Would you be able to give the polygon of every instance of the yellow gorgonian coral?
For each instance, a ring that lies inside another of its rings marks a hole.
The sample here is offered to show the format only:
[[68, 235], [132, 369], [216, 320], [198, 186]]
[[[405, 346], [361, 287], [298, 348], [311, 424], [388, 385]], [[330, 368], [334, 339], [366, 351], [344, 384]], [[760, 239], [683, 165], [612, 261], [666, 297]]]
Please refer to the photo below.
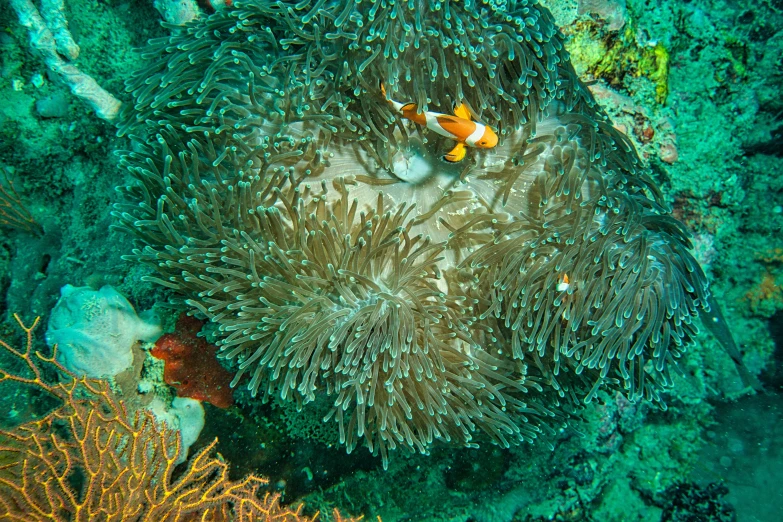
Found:
[[[28, 328], [15, 316], [26, 335], [26, 346], [19, 350], [0, 340], [0, 348], [22, 365], [19, 372], [0, 369], [0, 382], [13, 382], [33, 387], [61, 401], [60, 405], [39, 420], [29, 422], [7, 431], [0, 430], [0, 520], [31, 522], [128, 521], [169, 522], [202, 520], [246, 522], [264, 520], [287, 522], [311, 522], [315, 519], [301, 515], [301, 508], [289, 509], [279, 504], [279, 496], [261, 492], [267, 480], [251, 475], [238, 482], [228, 479], [228, 465], [219, 457], [212, 456], [217, 439], [190, 458], [184, 471], [175, 473], [179, 460], [181, 445], [179, 432], [160, 422], [147, 409], [129, 413], [125, 403], [114, 394], [107, 381], [74, 376], [52, 356], [48, 357], [33, 351], [33, 335], [38, 318]], [[65, 377], [62, 382], [52, 382], [44, 376], [52, 367]], [[335, 512], [335, 520], [346, 520]]]

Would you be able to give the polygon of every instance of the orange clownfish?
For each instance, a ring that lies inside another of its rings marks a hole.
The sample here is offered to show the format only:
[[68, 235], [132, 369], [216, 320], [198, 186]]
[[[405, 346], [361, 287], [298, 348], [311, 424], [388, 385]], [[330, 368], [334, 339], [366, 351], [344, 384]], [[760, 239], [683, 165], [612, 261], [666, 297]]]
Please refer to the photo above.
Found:
[[[393, 100], [388, 100], [394, 110], [404, 118], [426, 127], [440, 135], [453, 139], [457, 142], [456, 146], [443, 157], [446, 161], [454, 163], [463, 160], [466, 154], [466, 146], [487, 149], [494, 148], [498, 142], [498, 136], [492, 128], [481, 123], [472, 121], [470, 113], [465, 105], [461, 104], [454, 109], [454, 115], [450, 115], [426, 111], [419, 114], [417, 105], [413, 103], [402, 104]], [[381, 94], [386, 98], [386, 91], [384, 85], [380, 83]]]
[[564, 274], [562, 279], [560, 283], [557, 284], [556, 289], [559, 292], [563, 292], [568, 290], [570, 286], [570, 282], [568, 277], [567, 274]]

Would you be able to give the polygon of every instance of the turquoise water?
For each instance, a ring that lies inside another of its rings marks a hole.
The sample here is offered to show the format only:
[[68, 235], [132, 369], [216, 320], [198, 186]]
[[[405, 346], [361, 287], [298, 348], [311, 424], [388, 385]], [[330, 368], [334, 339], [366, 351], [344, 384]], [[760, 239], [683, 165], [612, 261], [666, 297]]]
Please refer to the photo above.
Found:
[[[741, 353], [741, 364], [764, 388], [754, 392], [718, 339], [702, 328], [671, 367], [672, 387], [661, 392], [661, 402], [632, 398], [619, 382], [605, 385], [590, 404], [581, 406], [590, 386], [573, 384], [577, 408], [545, 385], [546, 398], [529, 401], [559, 412], [534, 442], [504, 448], [491, 443], [496, 431], [475, 435], [480, 448], [464, 448], [464, 442], [427, 444], [428, 455], [389, 449], [388, 467], [359, 440], [350, 455], [333, 419], [333, 396], [327, 396], [324, 376], [313, 399], [300, 407], [291, 395], [264, 403], [247, 391], [248, 375], [238, 383], [230, 409], [204, 404], [204, 426], [190, 450], [191, 457], [218, 437], [216, 449], [230, 465], [232, 481], [254, 472], [271, 480], [263, 490], [281, 493], [284, 504], [304, 504], [303, 513], [328, 519], [333, 509], [369, 520], [584, 520], [607, 521], [653, 520], [778, 521], [783, 508], [781, 494], [780, 371], [783, 241], [781, 90], [783, 79], [783, 6], [774, 1], [740, 2], [607, 0], [583, 2], [547, 0], [577, 73], [620, 133], [627, 135], [663, 202], [692, 235], [692, 254], [701, 266]], [[11, 2], [0, 3], [0, 182], [4, 188], [0, 211], [0, 339], [20, 349], [26, 341], [12, 315], [17, 312], [27, 325], [41, 316], [32, 347], [50, 354], [45, 338], [63, 287], [114, 287], [134, 307], [95, 331], [138, 331], [135, 313], [172, 333], [182, 309], [213, 320], [203, 331], [212, 343], [228, 335], [217, 328], [222, 319], [199, 302], [198, 285], [161, 285], [155, 262], [133, 255], [133, 249], [160, 241], [140, 225], [140, 244], [128, 232], [143, 213], [139, 194], [116, 189], [137, 183], [127, 166], [144, 165], [144, 132], [157, 133], [179, 107], [157, 113], [124, 85], [137, 70], [136, 86], [155, 76], [163, 49], [146, 41], [167, 37], [178, 29], [160, 25], [161, 16], [148, 2], [66, 0], [64, 13], [80, 53], [73, 61], [59, 51], [63, 63], [74, 64], [126, 107], [116, 122], [108, 122], [67, 89], [34, 47]], [[183, 428], [199, 423], [170, 413], [176, 389], [165, 382], [162, 363], [151, 356], [152, 343], [132, 349], [136, 370], [113, 377], [114, 393], [134, 408], [147, 409], [155, 395], [168, 413], [156, 413]], [[2, 441], [57, 406], [38, 390], [3, 382], [0, 402]], [[452, 182], [462, 166], [499, 157], [501, 149], [469, 152], [464, 164], [446, 165], [440, 158], [454, 143], [422, 132], [411, 123], [412, 157], [435, 166]], [[498, 119], [483, 111], [479, 119], [500, 131], [514, 129], [513, 109]], [[183, 67], [172, 79], [172, 85], [202, 74], [208, 59]], [[424, 183], [399, 196], [398, 202], [426, 204], [423, 194], [432, 187]], [[30, 376], [18, 360], [3, 351], [0, 367], [14, 375]], [[248, 143], [269, 131], [262, 117], [255, 126], [243, 123]], [[0, 474], [20, 461], [19, 453], [0, 452]], [[365, 101], [378, 98], [369, 82], [359, 94], [341, 93]], [[556, 273], [548, 284], [587, 285]], [[203, 150], [200, 155], [220, 166], [220, 153]], [[527, 424], [512, 416], [514, 426], [538, 425], [539, 409]], [[85, 478], [78, 473], [67, 480], [78, 491]], [[46, 382], [68, 381], [48, 368]], [[442, 114], [451, 112], [445, 102], [427, 109]], [[226, 369], [236, 373], [237, 360], [221, 360]], [[402, 87], [389, 97], [402, 102], [407, 91]], [[127, 221], [111, 212], [138, 212]], [[201, 237], [197, 228], [174, 235]], [[152, 121], [130, 124], [139, 113]], [[206, 173], [202, 179], [212, 183], [218, 174]], [[352, 165], [332, 160], [347, 173]], [[491, 418], [504, 423], [506, 410]], [[389, 194], [399, 185], [380, 185]], [[460, 321], [473, 312], [460, 308]], [[423, 177], [445, 183], [425, 170]], [[481, 349], [494, 344], [482, 336]], [[329, 150], [340, 150], [338, 136]], [[542, 123], [539, 140], [549, 132]], [[37, 520], [31, 510], [22, 519]], [[193, 196], [181, 186], [180, 197]]]

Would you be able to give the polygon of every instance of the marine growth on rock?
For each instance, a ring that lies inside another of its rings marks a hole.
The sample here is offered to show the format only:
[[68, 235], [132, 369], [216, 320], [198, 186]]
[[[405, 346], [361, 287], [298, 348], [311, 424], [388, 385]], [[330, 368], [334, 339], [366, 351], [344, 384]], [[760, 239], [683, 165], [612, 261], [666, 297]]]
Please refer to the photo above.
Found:
[[[236, 362], [235, 384], [266, 400], [273, 396], [305, 404], [326, 393], [333, 401], [331, 412], [348, 452], [362, 442], [387, 462], [389, 449], [426, 452], [435, 439], [470, 446], [487, 439], [504, 446], [532, 440], [560, 424], [569, 412], [604, 388], [621, 390], [631, 399], [660, 400], [660, 391], [671, 384], [669, 371], [688, 343], [708, 293], [705, 276], [690, 252], [686, 229], [671, 216], [628, 139], [615, 129], [576, 76], [550, 13], [534, 1], [245, 1], [151, 42], [143, 55], [150, 63], [127, 82], [136, 103], [127, 105], [121, 130], [133, 143], [121, 162], [134, 178], [115, 213], [120, 227], [137, 236], [140, 246], [130, 257], [157, 270], [154, 281], [173, 290], [183, 305], [219, 326], [221, 356]], [[445, 113], [464, 103], [473, 118], [496, 130], [501, 142], [492, 149], [470, 148], [464, 161], [449, 164], [441, 158], [455, 143], [397, 115], [389, 101], [416, 103], [418, 110]]]
[[156, 342], [150, 353], [153, 357], [164, 360], [164, 381], [176, 389], [178, 397], [186, 397], [210, 403], [219, 408], [229, 408], [233, 403], [233, 391], [229, 386], [232, 376], [215, 357], [216, 347], [197, 335], [203, 326], [202, 321], [182, 313], [176, 322], [176, 332], [162, 335]]

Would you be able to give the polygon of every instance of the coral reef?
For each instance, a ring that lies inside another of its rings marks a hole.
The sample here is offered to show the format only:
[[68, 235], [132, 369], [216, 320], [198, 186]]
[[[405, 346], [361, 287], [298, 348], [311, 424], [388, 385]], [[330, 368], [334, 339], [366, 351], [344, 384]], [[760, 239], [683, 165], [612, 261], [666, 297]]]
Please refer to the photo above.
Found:
[[[15, 315], [18, 323], [26, 333], [26, 348], [16, 349], [0, 340], [0, 346], [22, 363], [27, 374], [0, 370], [0, 382], [14, 382], [34, 387], [62, 401], [61, 405], [42, 418], [0, 433], [0, 516], [3, 520], [34, 521], [129, 520], [170, 521], [201, 520], [228, 521], [274, 520], [289, 521], [312, 520], [301, 515], [301, 508], [293, 510], [280, 506], [278, 496], [259, 493], [265, 480], [251, 475], [236, 483], [228, 478], [228, 466], [222, 459], [211, 456], [216, 441], [209, 444], [190, 460], [183, 473], [174, 476], [181, 442], [177, 431], [156, 422], [152, 414], [144, 410], [129, 412], [124, 402], [115, 396], [106, 381], [78, 377], [57, 362], [56, 353], [49, 357], [33, 351], [33, 334], [39, 319], [27, 326]], [[66, 382], [53, 382], [46, 379], [44, 369], [49, 365], [66, 375]]]
[[197, 336], [204, 322], [182, 313], [177, 321], [175, 333], [167, 333], [160, 337], [150, 351], [151, 355], [165, 361], [164, 379], [166, 383], [175, 387], [179, 397], [188, 397], [207, 402], [221, 408], [228, 408], [233, 402], [233, 391], [230, 385], [233, 375], [222, 367], [215, 356], [218, 348]]
[[[630, 97], [619, 93], [603, 83], [598, 83], [590, 86], [591, 92], [595, 98], [606, 110], [612, 119], [614, 126], [629, 137], [633, 141], [643, 160], [650, 161], [656, 158], [665, 163], [672, 164], [678, 160], [679, 156], [677, 145], [677, 137], [672, 118], [661, 113], [659, 107], [655, 110], [640, 105]], [[677, 213], [676, 203], [673, 215], [683, 221]]]
[[[655, 84], [655, 99], [660, 104], [665, 104], [669, 90], [669, 68], [670, 58], [668, 48], [660, 41], [639, 42], [638, 29], [633, 17], [626, 20], [624, 10], [621, 15], [619, 10], [613, 11], [606, 25], [592, 20], [580, 21], [565, 32], [575, 40], [572, 51], [584, 72], [588, 77], [600, 78], [612, 85], [621, 85], [626, 75], [634, 77], [647, 77]], [[602, 36], [596, 44], [594, 35]]]
[[[298, 409], [296, 402], [275, 398], [272, 406], [251, 400], [244, 386], [235, 392], [240, 407], [223, 410], [207, 408], [205, 441], [220, 435], [218, 450], [231, 464], [232, 472], [262, 471], [289, 500], [311, 491], [308, 503], [328, 512], [334, 503], [389, 520], [463, 520], [498, 496], [523, 488], [530, 499], [514, 517], [523, 520], [660, 520], [661, 509], [651, 500], [678, 481], [692, 482], [691, 469], [709, 466], [700, 485], [723, 477], [738, 518], [778, 522], [781, 460], [774, 442], [777, 394], [766, 395], [772, 407], [750, 409], [730, 361], [709, 335], [701, 334], [678, 365], [685, 373], [671, 372], [677, 386], [664, 394], [668, 408], [665, 413], [636, 402], [642, 427], [628, 433], [613, 412], [615, 393], [601, 393], [579, 416], [587, 420], [546, 439], [557, 448], [553, 453], [538, 447], [460, 449], [433, 443], [430, 457], [395, 455], [386, 472], [362, 451], [346, 457], [333, 439], [290, 439], [274, 405], [283, 403], [292, 418], [337, 433], [337, 423], [320, 423], [335, 398], [316, 392], [316, 401]], [[610, 74], [611, 86], [579, 63], [589, 49], [605, 49], [608, 25], [619, 19], [601, 16], [582, 39], [574, 24], [586, 23], [576, 8], [588, 0], [543, 0], [567, 35], [565, 44], [581, 76], [620, 132], [627, 133], [675, 213], [697, 237], [695, 256], [707, 274], [751, 370], [760, 372], [768, 390], [778, 389], [769, 376], [778, 366], [772, 351], [780, 347], [780, 301], [747, 299], [769, 273], [780, 277], [779, 267], [766, 252], [782, 246], [780, 127], [782, 22], [779, 3], [762, 0], [740, 3], [669, 0], [604, 0], [602, 6], [627, 4], [626, 21], [632, 19], [637, 32], [628, 47], [659, 42], [670, 52], [669, 93], [665, 107], [655, 101], [655, 85], [645, 76]], [[27, 30], [19, 25], [8, 1], [0, 4], [0, 153], [0, 168], [14, 175], [15, 189], [47, 234], [42, 240], [23, 232], [0, 230], [0, 311], [5, 312], [0, 337], [15, 331], [8, 311], [21, 309], [48, 315], [64, 284], [112, 285], [143, 309], [178, 293], [141, 279], [155, 270], [118, 258], [131, 249], [129, 237], [108, 230], [117, 177], [112, 150], [129, 146], [63, 88], [30, 47]], [[66, 15], [82, 51], [77, 65], [113, 93], [122, 93], [122, 80], [150, 62], [131, 51], [152, 38], [170, 35], [150, 2], [66, 0]], [[3, 419], [26, 417], [39, 403], [22, 393], [0, 396]], [[760, 437], [741, 437], [745, 452], [737, 454], [734, 431], [742, 429]], [[677, 138], [663, 155], [658, 150], [668, 136]], [[710, 454], [698, 453], [705, 444], [715, 445]], [[622, 436], [617, 452], [603, 453], [615, 443]], [[766, 419], [765, 424], [748, 424], [753, 418]], [[722, 464], [728, 454], [734, 463], [727, 468]], [[434, 106], [429, 109], [448, 112], [449, 106]], [[594, 429], [607, 435], [595, 441]], [[589, 421], [597, 413], [604, 422]], [[456, 468], [463, 478], [451, 478]]]
[[783, 309], [783, 289], [779, 283], [783, 261], [783, 248], [773, 248], [757, 253], [756, 257], [763, 267], [760, 280], [744, 294], [744, 298], [748, 303], [753, 313], [766, 317], [770, 317], [779, 310]]
[[168, 23], [176, 25], [183, 25], [201, 16], [201, 12], [196, 1], [197, 0], [155, 0], [153, 4], [155, 8], [159, 11], [163, 19]]
[[[143, 247], [130, 256], [160, 271], [153, 280], [180, 293], [180, 300], [219, 325], [221, 357], [239, 360], [234, 385], [248, 372], [250, 392], [308, 403], [322, 390], [335, 396], [331, 413], [349, 452], [362, 440], [387, 463], [387, 451], [397, 447], [425, 452], [435, 438], [473, 446], [476, 430], [503, 446], [534, 439], [580, 402], [589, 402], [602, 387], [621, 389], [632, 399], [660, 400], [660, 391], [671, 384], [669, 370], [695, 332], [695, 321], [707, 297], [707, 280], [689, 251], [686, 229], [669, 215], [660, 194], [627, 139], [616, 130], [577, 79], [548, 11], [529, 2], [515, 2], [508, 13], [493, 3], [338, 2], [330, 5], [256, 1], [241, 3], [153, 43], [145, 53], [152, 63], [128, 81], [136, 102], [125, 113], [119, 132], [134, 135], [135, 147], [122, 161], [136, 179], [116, 213], [120, 226], [136, 236]], [[498, 129], [502, 141], [494, 150], [471, 150], [463, 164], [444, 165], [438, 158], [450, 147], [445, 138], [408, 126], [391, 112], [377, 82], [385, 81], [390, 99], [412, 101], [422, 110], [465, 103], [475, 118]], [[420, 63], [421, 52], [433, 58]]]
[[584, 15], [585, 14], [594, 15], [607, 22], [607, 29], [610, 31], [618, 31], [625, 25], [627, 18], [627, 11], [626, 0], [579, 0], [578, 5], [578, 14]]

